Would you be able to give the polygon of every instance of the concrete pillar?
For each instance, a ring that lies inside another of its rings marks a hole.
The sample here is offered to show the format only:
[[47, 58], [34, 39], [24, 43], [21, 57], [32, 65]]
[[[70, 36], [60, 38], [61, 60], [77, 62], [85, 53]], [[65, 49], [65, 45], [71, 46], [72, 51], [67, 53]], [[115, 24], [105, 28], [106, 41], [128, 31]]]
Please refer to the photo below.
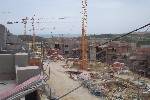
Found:
[[90, 46], [90, 61], [96, 61], [96, 48], [94, 46]]

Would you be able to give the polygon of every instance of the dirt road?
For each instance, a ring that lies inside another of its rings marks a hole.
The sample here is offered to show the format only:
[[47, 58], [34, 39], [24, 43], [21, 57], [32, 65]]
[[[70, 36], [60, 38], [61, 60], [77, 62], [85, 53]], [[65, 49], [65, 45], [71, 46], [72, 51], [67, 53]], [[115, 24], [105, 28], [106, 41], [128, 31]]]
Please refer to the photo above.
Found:
[[[69, 78], [69, 76], [65, 73], [65, 69], [61, 66], [64, 65], [64, 62], [51, 62], [47, 65], [46, 63], [45, 66], [46, 66], [49, 67], [50, 67], [51, 71], [50, 70], [51, 74], [50, 78], [51, 78], [48, 82], [53, 89], [54, 89], [56, 96], [59, 96], [57, 97], [61, 96], [71, 90], [79, 86], [80, 85], [79, 82], [73, 80]], [[82, 87], [77, 90], [68, 95], [61, 99], [62, 100], [103, 100], [90, 94], [88, 90], [85, 88]]]

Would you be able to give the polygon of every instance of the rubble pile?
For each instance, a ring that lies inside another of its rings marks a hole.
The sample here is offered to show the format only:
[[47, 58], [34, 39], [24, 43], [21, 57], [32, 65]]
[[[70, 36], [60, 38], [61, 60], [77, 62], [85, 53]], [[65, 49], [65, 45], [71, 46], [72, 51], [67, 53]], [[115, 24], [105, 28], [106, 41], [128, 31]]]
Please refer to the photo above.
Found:
[[63, 56], [61, 55], [60, 54], [59, 49], [49, 49], [47, 55], [50, 60], [55, 60], [53, 61], [60, 60], [64, 60]]
[[136, 80], [127, 79], [119, 77], [119, 76], [124, 75], [129, 76], [130, 72], [126, 66], [122, 63], [117, 62], [112, 65], [113, 66], [107, 67], [106, 65], [103, 69], [96, 71], [80, 71], [80, 73], [76, 74], [72, 73], [71, 78], [77, 80], [81, 82], [85, 88], [87, 88], [92, 95], [103, 97], [107, 99], [116, 100], [130, 100], [137, 99], [148, 100], [149, 97], [150, 99], [150, 86], [147, 82], [139, 80], [136, 79]]

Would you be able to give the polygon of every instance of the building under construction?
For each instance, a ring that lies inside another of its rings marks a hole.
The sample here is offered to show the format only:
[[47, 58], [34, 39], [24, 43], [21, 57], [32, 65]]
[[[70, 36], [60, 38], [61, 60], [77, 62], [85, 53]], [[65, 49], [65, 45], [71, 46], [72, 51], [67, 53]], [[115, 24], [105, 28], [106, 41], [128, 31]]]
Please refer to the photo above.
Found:
[[[91, 34], [88, 27], [88, 14], [88, 0], [81, 0], [80, 4], [81, 10], [80, 15], [80, 25], [80, 35], [75, 37], [64, 36], [63, 34], [55, 36], [51, 33], [56, 32], [60, 33], [55, 29], [59, 28], [52, 24], [49, 23], [63, 23], [67, 23], [75, 28], [70, 22], [64, 22], [68, 19], [71, 19], [71, 17], [65, 17], [55, 18], [51, 17], [52, 21], [49, 21], [49, 18], [38, 17], [34, 13], [32, 17], [24, 17], [17, 20], [7, 21], [7, 25], [15, 25], [20, 24], [23, 28], [21, 35], [16, 35], [10, 32], [8, 28], [4, 25], [0, 24], [0, 100], [86, 100], [150, 100], [150, 33], [149, 31], [150, 23], [144, 25], [136, 29], [123, 34]], [[47, 28], [40, 28], [43, 24], [48, 23], [49, 34], [45, 37], [38, 36], [37, 33]], [[32, 35], [28, 35], [30, 31]], [[70, 29], [67, 26], [66, 30]]]

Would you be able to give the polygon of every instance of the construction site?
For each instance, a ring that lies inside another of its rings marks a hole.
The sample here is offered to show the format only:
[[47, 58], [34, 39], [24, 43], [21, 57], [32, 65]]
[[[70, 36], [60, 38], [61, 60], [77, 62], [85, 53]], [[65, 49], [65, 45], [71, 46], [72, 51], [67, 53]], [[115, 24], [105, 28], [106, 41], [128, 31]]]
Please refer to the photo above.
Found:
[[[97, 32], [93, 33], [88, 31], [89, 30], [90, 22], [88, 19], [89, 13], [91, 6], [89, 8], [91, 1], [86, 0], [82, 0], [78, 3], [80, 6], [80, 10], [78, 11], [81, 16], [77, 18], [81, 21], [76, 27], [67, 20], [72, 18], [70, 17], [63, 17], [53, 18], [51, 22], [47, 16], [42, 17], [32, 13], [33, 16], [29, 17], [18, 17], [18, 19], [9, 19], [5, 18], [5, 21], [0, 21], [0, 100], [150, 100], [150, 28], [150, 22], [142, 25], [139, 23], [138, 27], [127, 28], [127, 32], [115, 34], [96, 34]], [[74, 31], [75, 27], [79, 30], [79, 34], [74, 36], [70, 33], [71, 34], [66, 34], [58, 32], [59, 27], [53, 26], [56, 24], [62, 25], [65, 32], [70, 25], [71, 27], [70, 31]], [[22, 27], [17, 30], [21, 30], [21, 34], [17, 34], [10, 28], [15, 26]], [[43, 36], [39, 35], [45, 32], [46, 29], [50, 34]], [[53, 4], [57, 3], [56, 0], [55, 3], [51, 1], [46, 2], [52, 2], [51, 6], [53, 7]], [[39, 5], [44, 3], [42, 1], [38, 1]], [[55, 24], [51, 26], [48, 26], [50, 22]], [[4, 12], [1, 14], [8, 14], [11, 12]], [[67, 24], [68, 25], [66, 29], [63, 27]], [[47, 3], [43, 6], [43, 10]], [[54, 11], [51, 15], [55, 15]], [[100, 25], [98, 29], [101, 30]], [[73, 8], [67, 8], [70, 10]], [[61, 13], [61, 10], [58, 11]], [[112, 24], [115, 26], [115, 23]], [[100, 9], [104, 9], [103, 7]], [[44, 27], [41, 25], [45, 25]]]

